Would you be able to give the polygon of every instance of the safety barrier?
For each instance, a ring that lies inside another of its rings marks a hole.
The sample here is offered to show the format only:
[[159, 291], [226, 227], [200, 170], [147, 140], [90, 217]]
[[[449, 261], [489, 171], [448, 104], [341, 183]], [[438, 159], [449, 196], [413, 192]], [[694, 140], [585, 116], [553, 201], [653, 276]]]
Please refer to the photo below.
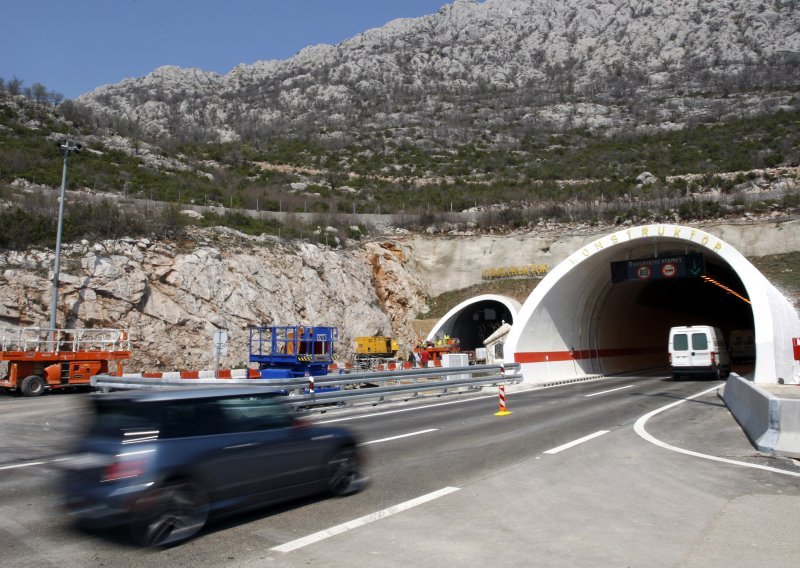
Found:
[[117, 378], [134, 381], [140, 379], [198, 380], [199, 379], [247, 379], [249, 380], [261, 378], [260, 372], [256, 369], [244, 369], [227, 369], [215, 371], [211, 370], [199, 371], [181, 371], [149, 373], [137, 373], [125, 374]]
[[[778, 396], [768, 391], [766, 385], [758, 385], [732, 372], [724, 386], [722, 399], [748, 437], [759, 451], [800, 459], [800, 400], [793, 396], [789, 398]], [[793, 384], [792, 389], [797, 388]]]
[[[473, 365], [462, 367], [417, 369], [283, 379], [237, 378], [232, 375], [230, 379], [213, 378], [214, 371], [199, 372], [197, 378], [188, 381], [185, 372], [172, 373], [130, 374], [121, 376], [97, 375], [91, 379], [91, 386], [102, 391], [154, 388], [225, 385], [257, 386], [286, 395], [288, 404], [296, 408], [310, 411], [325, 410], [325, 406], [353, 406], [364, 401], [374, 405], [389, 402], [405, 401], [416, 398], [423, 394], [448, 395], [472, 391], [483, 386], [492, 386], [521, 382], [520, 365], [516, 363], [501, 365]], [[200, 373], [213, 375], [203, 377]]]

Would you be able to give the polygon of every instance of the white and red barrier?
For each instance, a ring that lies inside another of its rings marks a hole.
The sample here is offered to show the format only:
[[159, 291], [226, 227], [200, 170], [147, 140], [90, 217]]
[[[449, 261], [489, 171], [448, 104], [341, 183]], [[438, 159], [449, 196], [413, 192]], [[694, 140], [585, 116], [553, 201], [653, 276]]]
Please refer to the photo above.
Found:
[[210, 370], [198, 371], [190, 371], [186, 370], [182, 371], [166, 372], [138, 373], [123, 374], [121, 378], [142, 379], [168, 379], [168, 380], [181, 379], [260, 379], [261, 375], [258, 369], [225, 369], [217, 371]]

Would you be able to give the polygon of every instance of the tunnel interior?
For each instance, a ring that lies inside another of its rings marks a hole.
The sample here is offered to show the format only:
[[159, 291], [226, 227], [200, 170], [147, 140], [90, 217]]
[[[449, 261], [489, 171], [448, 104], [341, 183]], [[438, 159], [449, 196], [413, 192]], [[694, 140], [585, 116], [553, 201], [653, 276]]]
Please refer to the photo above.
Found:
[[741, 280], [729, 266], [707, 259], [705, 279], [701, 277], [673, 280], [658, 280], [647, 282], [627, 282], [618, 284], [631, 299], [633, 305], [665, 312], [662, 328], [667, 330], [674, 325], [695, 324], [713, 325], [720, 328], [726, 340], [734, 330], [753, 330], [754, 326], [752, 310], [747, 298], [747, 293]]
[[[706, 252], [704, 256], [705, 272], [699, 275], [686, 277], [610, 283], [610, 277], [601, 285], [597, 303], [601, 308], [596, 311], [596, 320], [587, 322], [590, 328], [588, 351], [590, 356], [583, 362], [593, 372], [621, 372], [628, 367], [645, 368], [668, 365], [668, 337], [670, 327], [681, 325], [711, 325], [719, 328], [727, 342], [732, 330], [754, 330], [753, 314], [744, 284], [734, 270], [723, 260], [716, 255]], [[629, 260], [676, 256], [683, 254], [684, 250], [661, 249], [658, 255], [628, 256]]]
[[482, 300], [466, 306], [442, 323], [436, 335], [441, 336], [448, 335], [453, 338], [459, 339], [462, 350], [471, 351], [484, 346], [484, 341], [501, 326], [503, 322], [513, 324], [513, 315], [511, 309], [502, 302], [495, 300]]

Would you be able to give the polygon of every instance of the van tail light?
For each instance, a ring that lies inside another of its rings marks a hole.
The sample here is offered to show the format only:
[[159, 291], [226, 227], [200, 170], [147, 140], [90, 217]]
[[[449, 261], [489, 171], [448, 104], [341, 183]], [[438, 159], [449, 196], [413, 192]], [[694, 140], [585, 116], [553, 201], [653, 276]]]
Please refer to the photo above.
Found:
[[716, 364], [716, 352], [711, 351], [713, 352], [710, 353], [711, 359], [711, 364], [714, 365]]
[[115, 458], [113, 462], [106, 466], [103, 476], [102, 481], [114, 481], [142, 476], [146, 472], [150, 459], [149, 455], [140, 455], [132, 456], [120, 455]]
[[671, 366], [672, 362], [672, 353], [669, 353], [668, 356], [668, 362]]

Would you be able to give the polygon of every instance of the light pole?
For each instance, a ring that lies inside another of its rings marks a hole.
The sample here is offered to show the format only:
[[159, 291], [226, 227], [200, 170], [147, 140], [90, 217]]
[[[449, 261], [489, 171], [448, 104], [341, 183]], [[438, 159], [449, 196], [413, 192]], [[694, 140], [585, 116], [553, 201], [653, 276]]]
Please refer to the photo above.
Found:
[[58, 287], [60, 268], [60, 255], [63, 223], [63, 219], [67, 178], [67, 173], [68, 159], [70, 152], [80, 152], [81, 144], [71, 142], [67, 140], [61, 140], [57, 144], [64, 156], [61, 188], [60, 193], [55, 259], [50, 316], [50, 329], [55, 330], [56, 326]]

